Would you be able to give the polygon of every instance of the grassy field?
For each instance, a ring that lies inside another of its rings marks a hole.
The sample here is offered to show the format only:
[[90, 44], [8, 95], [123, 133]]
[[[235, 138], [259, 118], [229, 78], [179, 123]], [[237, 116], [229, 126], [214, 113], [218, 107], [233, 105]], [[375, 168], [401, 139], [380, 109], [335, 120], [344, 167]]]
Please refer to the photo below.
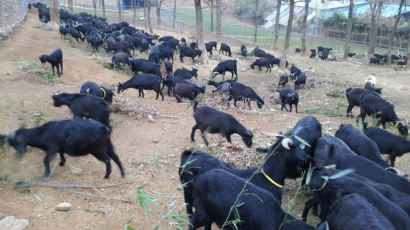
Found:
[[[222, 18], [222, 34], [246, 41], [253, 42], [254, 27], [244, 24], [239, 24], [231, 20]], [[307, 37], [306, 44], [308, 48], [315, 48], [318, 46], [323, 46], [332, 48], [336, 51], [344, 51], [344, 42], [342, 41], [323, 38]], [[184, 22], [190, 25], [195, 25], [195, 10], [191, 8], [180, 8], [176, 10], [176, 19]], [[264, 45], [273, 45], [273, 31], [259, 27], [258, 34], [257, 44]], [[358, 44], [351, 44], [351, 52], [354, 52], [358, 54], [366, 54], [369, 46]], [[203, 23], [204, 29], [209, 31], [211, 27], [210, 10], [206, 9], [203, 12]], [[301, 46], [301, 40], [299, 35], [291, 34], [293, 35], [290, 42], [290, 46], [295, 48]], [[280, 32], [278, 44], [281, 48], [284, 44], [285, 33]], [[162, 9], [162, 12], [169, 15], [173, 15], [173, 9]], [[383, 48], [376, 48], [376, 52], [381, 53], [385, 53], [388, 51]], [[215, 24], [216, 16], [214, 13], [214, 26]], [[393, 51], [393, 53], [397, 53], [397, 51]]]

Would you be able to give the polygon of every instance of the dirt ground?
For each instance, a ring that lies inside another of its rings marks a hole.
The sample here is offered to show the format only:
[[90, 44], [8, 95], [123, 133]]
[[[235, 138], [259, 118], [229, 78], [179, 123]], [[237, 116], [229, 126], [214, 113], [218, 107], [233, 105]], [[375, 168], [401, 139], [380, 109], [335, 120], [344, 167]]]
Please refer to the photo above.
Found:
[[[268, 145], [272, 140], [261, 135], [260, 131], [278, 132], [287, 130], [306, 114], [281, 112], [280, 107], [271, 97], [282, 71], [276, 68], [270, 73], [254, 71], [249, 68], [250, 59], [240, 59], [235, 53], [233, 58], [238, 58], [239, 80], [255, 89], [267, 101], [263, 109], [257, 111], [254, 103], [252, 110], [237, 108], [222, 106], [218, 97], [212, 97], [210, 93], [211, 87], [207, 87], [207, 93], [201, 103], [214, 106], [232, 114], [255, 133], [253, 149], [246, 149], [238, 135], [233, 137], [233, 146], [225, 144], [222, 138], [216, 135], [208, 135], [211, 146], [206, 148], [197, 132], [195, 145], [189, 141], [189, 135], [194, 124], [191, 106], [187, 103], [176, 103], [176, 99], [165, 96], [165, 101], [155, 100], [155, 93], [148, 91], [145, 98], [138, 98], [137, 90], [128, 90], [124, 92], [130, 100], [176, 118], [154, 118], [155, 122], [149, 122], [146, 117], [139, 118], [123, 114], [114, 114], [112, 141], [126, 171], [126, 178], [121, 178], [118, 168], [114, 163], [110, 179], [104, 180], [105, 165], [91, 156], [73, 158], [68, 156], [66, 166], [56, 168], [50, 182], [62, 184], [80, 183], [101, 186], [121, 182], [119, 186], [97, 189], [59, 189], [39, 186], [16, 188], [16, 183], [31, 183], [41, 181], [44, 173], [43, 152], [34, 148], [28, 148], [28, 153], [21, 158], [14, 149], [6, 145], [0, 151], [0, 217], [6, 214], [29, 220], [29, 229], [43, 229], [50, 225], [52, 229], [121, 229], [133, 217], [130, 225], [138, 229], [171, 229], [183, 224], [179, 219], [184, 212], [182, 192], [177, 189], [180, 185], [178, 177], [179, 157], [181, 152], [190, 147], [195, 147], [215, 154], [234, 163], [239, 167], [249, 166], [240, 159], [261, 158], [255, 152], [255, 147]], [[45, 121], [72, 118], [68, 107], [57, 108], [52, 105], [50, 96], [55, 92], [79, 92], [80, 85], [86, 81], [93, 81], [98, 83], [117, 84], [130, 78], [125, 74], [105, 68], [96, 59], [90, 49], [82, 50], [61, 39], [58, 32], [42, 29], [36, 14], [29, 14], [27, 20], [6, 40], [0, 42], [0, 133], [11, 133], [23, 123], [33, 128], [39, 117]], [[398, 116], [410, 120], [409, 97], [410, 72], [386, 67], [371, 67], [361, 63], [366, 61], [355, 59], [344, 62], [324, 62], [290, 54], [289, 63], [295, 63], [305, 71], [314, 86], [298, 90], [301, 99], [299, 108], [300, 112], [320, 107], [331, 109], [342, 107], [344, 113], [347, 104], [344, 97], [333, 97], [325, 95], [334, 89], [352, 86], [362, 86], [366, 77], [373, 73], [377, 78], [377, 86], [383, 88], [383, 96], [394, 103]], [[46, 83], [35, 74], [26, 74], [11, 80], [22, 71], [16, 67], [25, 59], [39, 63], [38, 55], [51, 52], [56, 47], [63, 49], [64, 69], [60, 84]], [[136, 204], [94, 198], [78, 194], [78, 192], [120, 199], [129, 199], [134, 202], [137, 196], [137, 188], [146, 185], [142, 190], [155, 198], [158, 206], [148, 204], [149, 220], [145, 216], [144, 210]], [[354, 119], [342, 116], [332, 117], [316, 114], [323, 126], [323, 134], [333, 134], [341, 123], [354, 123]], [[214, 55], [207, 66], [198, 66], [200, 75], [198, 81], [204, 83], [209, 78], [210, 72], [217, 62], [229, 58], [221, 55]], [[284, 198], [284, 209], [293, 196], [297, 182], [287, 181]], [[410, 174], [410, 154], [397, 159], [397, 167]], [[55, 206], [64, 200], [72, 204], [71, 213], [55, 213]], [[174, 69], [181, 66], [192, 67], [191, 61], [187, 60], [184, 65], [176, 60]], [[300, 198], [294, 215], [300, 217], [301, 200]], [[353, 111], [358, 114], [358, 107]], [[281, 55], [272, 51], [273, 55]], [[108, 62], [107, 56], [103, 59]]]

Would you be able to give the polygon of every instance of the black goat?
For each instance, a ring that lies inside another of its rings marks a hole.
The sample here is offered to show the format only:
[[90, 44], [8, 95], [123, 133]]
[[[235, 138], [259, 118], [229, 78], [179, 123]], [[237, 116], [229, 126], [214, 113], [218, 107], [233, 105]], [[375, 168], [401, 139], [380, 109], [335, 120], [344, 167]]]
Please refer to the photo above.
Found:
[[231, 72], [232, 76], [231, 75], [231, 79], [233, 79], [235, 73], [236, 77], [235, 79], [238, 80], [237, 67], [237, 60], [225, 60], [227, 61], [222, 61], [218, 63], [218, 64], [212, 71], [212, 78], [213, 78], [218, 74], [222, 74], [223, 76], [223, 81], [224, 79], [225, 72]]
[[315, 58], [316, 56], [316, 49], [310, 49], [311, 53], [309, 57], [310, 58]]
[[101, 33], [99, 32], [92, 32], [86, 37], [87, 39], [87, 41], [92, 47], [98, 51], [100, 45], [101, 46], [103, 43], [103, 38]]
[[84, 37], [82, 36], [81, 35], [81, 34], [77, 29], [73, 27], [69, 27], [68, 32], [75, 40], [76, 38], [77, 43], [78, 42], [80, 41], [77, 39], [82, 39], [80, 40], [84, 41]]
[[357, 194], [362, 196], [389, 220], [397, 230], [401, 229], [405, 230], [410, 228], [410, 218], [408, 218], [408, 214], [396, 204], [388, 199], [378, 191], [370, 186], [360, 181], [347, 176], [335, 179], [325, 179], [334, 175], [333, 170], [321, 169], [313, 170], [312, 177], [308, 186], [313, 189], [317, 193], [316, 197], [319, 197], [321, 208], [321, 220], [323, 221], [327, 218], [327, 214], [330, 206], [339, 198], [344, 195], [351, 194]]
[[109, 115], [110, 113], [109, 104], [101, 98], [92, 95], [80, 94], [77, 93], [73, 94], [63, 93], [61, 94], [55, 94], [52, 96], [54, 104], [54, 106], [59, 107], [65, 105], [69, 107], [75, 118], [80, 118], [93, 119], [98, 121], [102, 123], [108, 127], [110, 127]]
[[228, 101], [234, 100], [234, 106], [237, 107], [236, 103], [239, 99], [244, 101], [244, 105], [245, 107], [247, 102], [249, 109], [251, 109], [250, 101], [256, 101], [258, 108], [262, 108], [264, 104], [264, 100], [258, 96], [252, 88], [238, 82], [230, 82], [231, 86], [229, 89], [230, 91]]
[[292, 104], [296, 105], [295, 106], [296, 113], [298, 113], [297, 105], [298, 107], [299, 96], [296, 91], [295, 91], [291, 89], [282, 89], [284, 90], [279, 90], [279, 95], [282, 105], [281, 110], [282, 112], [284, 107], [287, 112], [289, 110], [286, 108], [286, 104], [288, 104], [290, 108], [290, 112], [292, 112]]
[[349, 146], [351, 150], [352, 150], [359, 155], [368, 159], [379, 165], [384, 168], [388, 168], [389, 166], [387, 162], [381, 157], [381, 153], [377, 145], [373, 140], [369, 138], [359, 130], [351, 125], [342, 124], [336, 132], [334, 136], [340, 139]]
[[375, 163], [354, 153], [343, 141], [335, 137], [323, 136], [316, 143], [313, 158], [313, 165], [320, 168], [329, 165], [336, 164], [336, 168], [341, 170], [344, 169], [353, 169], [358, 175], [380, 183], [387, 184], [391, 186], [400, 192], [410, 194], [410, 183], [403, 177], [386, 170]]
[[261, 58], [265, 56], [266, 54], [266, 52], [258, 47], [257, 45], [253, 51], [252, 51], [256, 57], [260, 57]]
[[248, 55], [246, 47], [243, 43], [241, 46], [241, 54], [244, 58], [245, 57]]
[[295, 179], [301, 176], [303, 171], [308, 165], [307, 154], [310, 154], [311, 147], [306, 146], [303, 151], [300, 147], [301, 143], [293, 136], [296, 135], [303, 139], [313, 147], [315, 142], [321, 136], [321, 124], [312, 116], [306, 116], [297, 123], [294, 128], [283, 136], [279, 136], [275, 143], [267, 149], [261, 150], [266, 153], [266, 160], [262, 167], [264, 173], [256, 173], [259, 169], [255, 167], [250, 169], [240, 170], [225, 162], [218, 159], [209, 153], [198, 151], [193, 149], [185, 151], [181, 154], [181, 164], [179, 170], [180, 180], [182, 184], [187, 185], [183, 187], [187, 213], [192, 215], [193, 193], [193, 185], [192, 181], [199, 175], [204, 173], [212, 169], [218, 168], [226, 170], [236, 175], [246, 179], [250, 178], [250, 182], [270, 192], [281, 202], [282, 188], [285, 182], [285, 178]]
[[226, 137], [227, 141], [231, 144], [231, 135], [235, 133], [239, 134], [242, 138], [247, 147], [251, 147], [252, 143], [253, 133], [249, 130], [248, 130], [231, 115], [206, 106], [202, 106], [197, 108], [198, 102], [195, 102], [193, 109], [194, 111], [194, 118], [196, 122], [192, 129], [191, 137], [192, 142], [195, 142], [194, 135], [196, 130], [200, 128], [204, 142], [208, 147], [208, 142], [205, 136], [206, 132], [213, 134], [218, 133]]
[[376, 65], [380, 64], [381, 61], [382, 60], [376, 57], [371, 57], [369, 61], [369, 64], [372, 65]]
[[159, 46], [159, 57], [160, 61], [164, 61], [164, 63], [166, 58], [169, 62], [170, 58], [173, 64], [173, 60], [174, 50], [172, 48], [165, 46]]
[[165, 78], [162, 83], [163, 83], [163, 85], [161, 89], [162, 92], [165, 86], [167, 86], [168, 90], [168, 96], [171, 96], [171, 92], [173, 92], [175, 86], [179, 83], [183, 83], [192, 84], [190, 81], [190, 80], [185, 79], [180, 76], [175, 76], [171, 74], [167, 74], [165, 77]]
[[66, 36], [69, 32], [69, 27], [67, 24], [66, 26], [60, 25], [59, 28], [59, 32], [61, 36], [61, 38], [62, 38], [66, 39]]
[[41, 5], [38, 8], [37, 6], [38, 11], [38, 14], [39, 18], [42, 23], [48, 23], [50, 20], [50, 8], [48, 8], [44, 5], [43, 7], [40, 7]]
[[360, 114], [357, 118], [361, 117], [363, 124], [365, 119], [366, 115], [373, 115], [380, 119], [381, 124], [385, 130], [385, 122], [394, 122], [396, 130], [402, 135], [408, 136], [408, 126], [398, 118], [394, 110], [394, 106], [379, 96], [376, 96], [372, 94], [368, 94], [366, 95], [362, 95], [359, 100], [360, 106]]
[[347, 117], [352, 116], [353, 118], [352, 110], [354, 106], [360, 106], [360, 99], [362, 95], [372, 94], [373, 95], [378, 96], [380, 95], [376, 93], [365, 89], [359, 88], [349, 88], [347, 89], [346, 90], [346, 97], [349, 104], [346, 111], [346, 115]]
[[166, 71], [167, 74], [172, 74], [173, 72], [173, 64], [170, 62], [168, 61], [164, 63], [164, 64]]
[[292, 76], [291, 74], [290, 78], [294, 83], [295, 86], [294, 87], [295, 90], [302, 85], [303, 85], [303, 88], [306, 84], [306, 80], [307, 78], [304, 72], [303, 72], [298, 75], [294, 75]]
[[366, 229], [370, 228], [373, 230], [395, 230], [395, 229], [391, 222], [363, 197], [357, 194], [349, 194], [342, 197], [338, 199], [330, 206], [329, 211], [327, 217], [327, 222], [330, 229], [344, 230], [359, 229]]
[[289, 76], [285, 73], [281, 75], [279, 79], [278, 87], [279, 89], [279, 86], [283, 86], [283, 87], [287, 84], [289, 80]]
[[230, 46], [225, 43], [221, 43], [219, 51], [219, 53], [223, 52], [221, 53], [224, 54], [224, 52], [230, 57], [232, 56], [232, 52], [231, 51]]
[[302, 72], [300, 69], [293, 64], [292, 65], [290, 69], [290, 73], [292, 77], [293, 76], [300, 75]]
[[189, 70], [183, 67], [184, 68], [180, 68], [176, 70], [175, 70], [174, 74], [175, 76], [179, 76], [184, 78], [187, 79], [191, 79], [193, 77], [198, 78], [198, 69], [194, 68], [191, 69], [193, 70]]
[[87, 81], [81, 86], [80, 90], [80, 94], [87, 94], [102, 98], [103, 99], [108, 103], [111, 104], [112, 102], [113, 97], [114, 93], [111, 90], [104, 87], [101, 87], [98, 85], [96, 83]]
[[401, 136], [395, 135], [385, 130], [375, 127], [365, 127], [368, 125], [364, 124], [364, 131], [365, 135], [371, 139], [376, 143], [382, 154], [388, 154], [390, 157], [390, 162], [392, 167], [394, 167], [396, 157], [402, 156], [404, 154], [410, 152], [410, 142]]
[[269, 60], [265, 58], [260, 58], [256, 60], [250, 65], [250, 66], [253, 70], [255, 66], [258, 66], [259, 71], [263, 70], [262, 69], [262, 67], [266, 67], [266, 74], [268, 71], [271, 72], [271, 66]]
[[212, 54], [212, 52], [214, 48], [217, 49], [217, 43], [216, 41], [213, 41], [205, 43], [205, 47], [206, 51], [210, 53], [211, 56]]
[[216, 89], [212, 90], [212, 93], [218, 92], [222, 92], [221, 93], [229, 96], [231, 84], [235, 80], [226, 80], [218, 82], [216, 82], [212, 80], [210, 80], [209, 82], [208, 80], [208, 85], [212, 85], [216, 87]]
[[191, 42], [189, 45], [190, 48], [194, 49], [198, 49], [198, 43], [196, 42]]
[[112, 57], [112, 62], [110, 64], [111, 69], [115, 68], [113, 67], [120, 68], [121, 66], [121, 64], [126, 65], [128, 65], [130, 60], [133, 57], [130, 54], [126, 53], [123, 51], [117, 51]]
[[161, 79], [157, 75], [151, 74], [143, 74], [137, 75], [137, 74], [129, 80], [124, 83], [123, 84], [119, 83], [117, 93], [119, 93], [129, 88], [134, 88], [139, 90], [139, 97], [144, 97], [144, 89], [147, 90], [153, 90], [157, 93], [155, 99], [157, 100], [160, 94], [162, 98], [163, 101], [165, 99], [161, 90]]
[[300, 53], [301, 53], [301, 49], [299, 48], [295, 48], [295, 54]]
[[364, 87], [364, 89], [375, 92], [381, 94], [382, 94], [382, 88], [377, 88], [373, 87], [371, 83], [369, 82], [367, 82]]
[[159, 64], [152, 62], [150, 62], [145, 59], [140, 59], [130, 58], [129, 61], [130, 62], [132, 71], [136, 74], [140, 74], [138, 73], [141, 72], [145, 74], [154, 74], [158, 76], [159, 77], [161, 77], [161, 67]]
[[356, 53], [350, 53], [349, 51], [348, 56], [348, 57], [352, 57], [356, 55]]
[[177, 102], [181, 102], [181, 98], [187, 98], [191, 100], [192, 101], [201, 93], [205, 93], [205, 91], [206, 87], [202, 85], [196, 85], [189, 83], [183, 82], [181, 83], [177, 83], [174, 88], [173, 91], [173, 93], [177, 101]]
[[183, 58], [185, 57], [189, 57], [191, 58], [193, 63], [195, 63], [195, 62], [194, 58], [198, 56], [200, 57], [202, 53], [202, 51], [200, 50], [193, 49], [189, 47], [181, 47], [180, 51], [180, 55], [179, 57], [181, 62], [183, 63]]
[[[49, 55], [40, 55], [39, 58], [42, 64], [46, 63], [47, 62], [51, 64], [53, 73], [55, 76], [55, 72], [54, 67], [58, 68], [57, 69], [57, 73], [59, 77], [63, 74], [63, 57], [62, 50], [58, 48], [57, 48]], [[60, 71], [60, 66], [61, 68], [61, 74]]]
[[39, 127], [28, 129], [20, 129], [11, 134], [8, 138], [8, 143], [16, 149], [19, 153], [23, 153], [27, 152], [26, 147], [29, 146], [40, 148], [46, 152], [46, 156], [44, 159], [45, 173], [45, 177], [50, 177], [50, 171], [49, 162], [52, 155], [59, 153], [61, 157], [60, 166], [64, 166], [66, 160], [63, 153], [65, 153], [71, 156], [82, 156], [90, 154], [106, 164], [106, 171], [105, 178], [109, 178], [111, 171], [110, 159], [114, 160], [120, 169], [122, 177], [125, 175], [124, 170], [111, 142], [110, 137], [110, 131], [102, 124], [96, 121], [80, 119], [70, 119], [72, 120], [52, 121], [48, 122]]
[[[316, 228], [301, 221], [283, 211], [280, 206], [280, 201], [267, 191], [231, 173], [221, 169], [213, 169], [199, 176], [194, 182], [194, 196], [193, 203], [195, 207], [195, 212], [191, 218], [191, 224], [190, 229], [197, 229], [203, 226], [207, 229], [211, 229], [211, 225], [214, 221], [219, 228], [227, 228], [249, 230], [255, 229], [262, 230], [280, 229], [307, 230], [315, 230]], [[232, 212], [232, 207], [239, 204], [246, 204], [239, 207]], [[233, 221], [240, 216], [241, 222], [234, 224]], [[226, 221], [231, 224], [225, 225]], [[245, 193], [241, 192], [245, 189]]]

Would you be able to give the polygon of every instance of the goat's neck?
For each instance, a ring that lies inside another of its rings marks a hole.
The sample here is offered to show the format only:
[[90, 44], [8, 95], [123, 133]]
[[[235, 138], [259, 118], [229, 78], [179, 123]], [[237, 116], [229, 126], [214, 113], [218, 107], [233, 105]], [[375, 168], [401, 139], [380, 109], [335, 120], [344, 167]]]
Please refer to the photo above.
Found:
[[42, 140], [41, 135], [40, 129], [38, 126], [37, 128], [25, 129], [24, 132], [24, 137], [26, 140], [28, 145], [34, 147], [40, 147], [40, 148], [44, 145], [44, 141]]
[[269, 158], [262, 167], [265, 173], [270, 177], [276, 182], [282, 185], [284, 185], [285, 180], [286, 176], [287, 167], [286, 162], [287, 162], [286, 157], [284, 152], [277, 152], [279, 153], [274, 153], [269, 156]]

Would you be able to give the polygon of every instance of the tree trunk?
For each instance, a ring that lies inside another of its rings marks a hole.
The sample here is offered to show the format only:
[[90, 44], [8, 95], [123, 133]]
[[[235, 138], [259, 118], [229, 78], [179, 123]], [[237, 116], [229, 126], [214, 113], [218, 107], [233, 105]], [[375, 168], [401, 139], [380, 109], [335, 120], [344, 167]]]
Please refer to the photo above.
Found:
[[222, 33], [221, 28], [222, 9], [222, 0], [216, 0], [216, 32], [217, 42], [220, 42]]
[[350, 0], [348, 17], [346, 33], [345, 46], [343, 59], [346, 60], [347, 60], [350, 49], [351, 37], [353, 21], [353, 16], [354, 0]]
[[147, 0], [144, 0], [144, 26], [146, 30], [148, 30], [147, 15]]
[[175, 29], [175, 25], [176, 13], [176, 0], [174, 0], [173, 16], [173, 29]]
[[151, 0], [147, 0], [147, 21], [149, 33], [152, 34], [153, 32], [151, 21], [150, 13], [151, 11]]
[[137, 9], [136, 5], [136, 1], [138, 0], [132, 0], [133, 15], [133, 24], [135, 27], [136, 23], [136, 7]]
[[288, 22], [286, 30], [286, 34], [284, 47], [282, 55], [281, 63], [281, 68], [286, 68], [286, 62], [287, 58], [286, 58], [289, 47], [289, 44], [291, 35], [293, 20], [294, 14], [294, 10], [295, 0], [290, 0], [289, 5], [289, 15]]
[[368, 55], [370, 56], [374, 54], [376, 44], [377, 36], [378, 23], [380, 18], [381, 11], [383, 4], [383, 0], [378, 0], [376, 3], [376, 0], [371, 8], [371, 18], [370, 22], [369, 39], [370, 45], [368, 51]]
[[117, 0], [117, 4], [118, 10], [119, 21], [122, 21], [122, 12], [121, 7], [122, 9], [121, 2], [123, 0]]
[[276, 12], [275, 27], [274, 45], [274, 50], [278, 50], [278, 46], [277, 43], [278, 45], [279, 33], [279, 23], [280, 17], [281, 1], [283, 0], [277, 0], [277, 8]]
[[[406, 40], [408, 40], [407, 49], [407, 55], [408, 59], [407, 62], [406, 69], [410, 70], [410, 60], [409, 62], [410, 54], [410, 38], [408, 39]], [[410, 23], [407, 24], [410, 26]]]
[[96, 16], [97, 12], [97, 0], [92, 0], [93, 4], [94, 12], [94, 16]]
[[211, 32], [215, 31], [214, 30], [214, 6], [213, 2], [215, 1], [211, 0], [210, 1], [210, 11], [211, 27]]
[[198, 43], [198, 47], [202, 50], [202, 54], [200, 58], [200, 61], [204, 64], [208, 63], [207, 62], [207, 53], [205, 52], [204, 41], [203, 24], [202, 19], [203, 21], [202, 15], [201, 0], [194, 0], [195, 5], [196, 21], [196, 31]]
[[59, 24], [59, 12], [58, 14], [59, 1], [57, 0], [53, 0], [53, 5], [51, 10], [50, 8], [50, 19], [51, 21], [56, 23]]
[[255, 23], [254, 27], [255, 25], [254, 34], [254, 44], [258, 43], [257, 42], [257, 34], [259, 14], [259, 0], [255, 0]]
[[309, 8], [310, 0], [305, 0], [305, 4], [304, 13], [302, 24], [302, 31], [301, 48], [301, 53], [303, 56], [306, 52], [306, 35], [307, 23], [307, 19], [309, 11]]
[[106, 17], [105, 12], [105, 0], [101, 0], [101, 4], [103, 13], [103, 18], [105, 18]]
[[161, 10], [162, 0], [156, 0], [156, 12], [157, 22], [157, 26], [160, 26], [161, 22], [161, 17], [160, 12]]
[[68, 9], [70, 13], [73, 13], [73, 0], [68, 0]]
[[391, 65], [391, 52], [393, 44], [393, 41], [395, 38], [397, 27], [400, 20], [401, 14], [401, 10], [403, 5], [405, 1], [406, 0], [400, 0], [400, 3], [397, 16], [396, 16], [394, 24], [393, 29], [390, 34], [390, 36], [388, 50], [387, 57], [388, 55], [387, 61], [388, 65]]

